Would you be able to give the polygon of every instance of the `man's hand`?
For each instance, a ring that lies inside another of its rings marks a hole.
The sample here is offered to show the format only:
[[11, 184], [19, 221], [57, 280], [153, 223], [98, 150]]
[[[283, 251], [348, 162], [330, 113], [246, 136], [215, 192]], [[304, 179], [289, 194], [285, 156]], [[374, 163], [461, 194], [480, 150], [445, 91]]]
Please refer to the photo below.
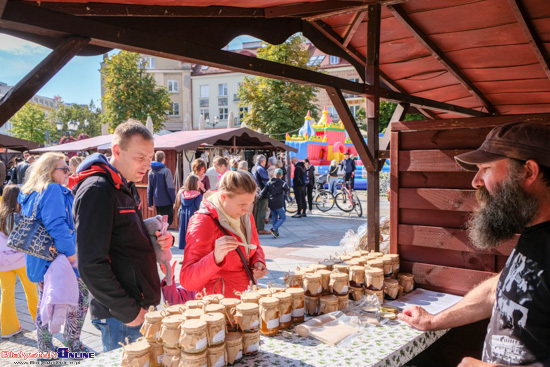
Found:
[[256, 262], [252, 267], [253, 274], [254, 278], [256, 281], [264, 277], [268, 274], [268, 271], [265, 265], [261, 262]]
[[415, 328], [424, 331], [431, 330], [435, 330], [435, 326], [433, 323], [434, 316], [429, 313], [420, 306], [413, 306], [405, 308], [402, 313], [398, 314], [398, 318], [403, 321]]
[[162, 249], [167, 249], [173, 246], [174, 239], [173, 235], [169, 232], [165, 233], [167, 234], [161, 235], [161, 231], [156, 231], [155, 234], [157, 237], [157, 241], [159, 245]]
[[500, 365], [484, 362], [479, 360], [471, 357], [464, 357], [458, 367], [495, 367]]
[[127, 326], [132, 327], [138, 326], [142, 325], [144, 321], [144, 317], [147, 312], [147, 310], [142, 308], [141, 307], [140, 312], [136, 318], [131, 322], [126, 324]]

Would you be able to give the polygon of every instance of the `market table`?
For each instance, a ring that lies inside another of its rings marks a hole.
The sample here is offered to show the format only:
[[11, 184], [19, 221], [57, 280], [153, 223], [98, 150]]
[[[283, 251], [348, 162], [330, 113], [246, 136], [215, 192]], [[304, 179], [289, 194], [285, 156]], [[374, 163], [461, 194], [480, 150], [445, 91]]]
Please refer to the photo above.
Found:
[[[412, 328], [399, 320], [394, 320], [383, 326], [371, 327], [365, 329], [347, 345], [330, 346], [310, 337], [304, 338], [291, 331], [284, 331], [273, 337], [267, 337], [261, 336], [261, 345], [260, 350], [256, 355], [246, 356], [234, 366], [333, 366], [339, 365], [356, 366], [401, 366], [410, 360], [428, 347], [447, 332], [448, 330], [423, 332]], [[110, 367], [120, 365], [122, 354], [122, 348], [102, 354], [93, 359], [81, 362], [80, 366], [101, 366]]]

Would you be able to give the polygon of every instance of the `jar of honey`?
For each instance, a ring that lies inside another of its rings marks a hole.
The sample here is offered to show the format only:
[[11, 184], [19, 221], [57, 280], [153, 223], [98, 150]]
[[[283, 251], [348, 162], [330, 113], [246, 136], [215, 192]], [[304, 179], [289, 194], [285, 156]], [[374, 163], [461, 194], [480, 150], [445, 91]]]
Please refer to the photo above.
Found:
[[392, 261], [392, 277], [395, 278], [396, 278], [400, 268], [400, 263], [399, 254], [389, 254], [385, 256], [388, 256]]
[[383, 262], [384, 276], [385, 277], [391, 277], [392, 273], [393, 265], [392, 259], [387, 255], [385, 255], [381, 257], [381, 258]]
[[265, 297], [260, 299], [259, 312], [260, 310], [260, 331], [262, 335], [270, 336], [275, 335], [279, 332], [279, 299], [271, 297]]
[[342, 262], [346, 262], [352, 259], [354, 257], [347, 255], [342, 255], [338, 257]]
[[381, 252], [371, 252], [370, 255], [371, 256], [374, 258], [379, 258], [383, 256], [384, 254]]
[[285, 291], [290, 294], [292, 298], [292, 302], [291, 317], [293, 324], [300, 323], [304, 321], [305, 307], [305, 290], [302, 288], [290, 288]]
[[247, 333], [243, 333], [242, 335], [242, 339], [243, 355], [250, 355], [255, 354], [259, 351], [260, 347], [260, 332], [258, 331], [259, 332]]
[[351, 254], [352, 258], [357, 258], [362, 256], [363, 255], [361, 251], [360, 250], [356, 250], [358, 251], [355, 251]]
[[357, 301], [361, 299], [362, 296], [363, 298], [364, 292], [364, 288], [362, 287], [356, 287], [350, 286], [350, 292], [351, 298], [355, 301]]
[[352, 259], [346, 262], [346, 263], [351, 266], [349, 267], [353, 266], [357, 266], [361, 265], [361, 261], [360, 258], [352, 258]]
[[205, 349], [203, 352], [197, 353], [191, 353], [183, 352], [181, 353], [180, 366], [193, 367], [203, 367], [208, 364], [207, 352]]
[[204, 314], [204, 312], [202, 308], [196, 308], [194, 309], [189, 309], [184, 312], [183, 315], [185, 318], [186, 319], [200, 319], [200, 316]]
[[350, 270], [349, 275], [349, 282], [350, 286], [355, 287], [363, 287], [365, 275], [365, 268], [362, 266], [357, 265], [355, 266], [351, 266], [349, 270]]
[[180, 327], [185, 320], [184, 316], [180, 314], [175, 314], [177, 315], [168, 316], [162, 319], [162, 323], [161, 328], [159, 335], [159, 339], [165, 347], [172, 348], [179, 348]]
[[337, 296], [333, 295], [326, 295], [320, 297], [319, 314], [326, 314], [332, 312], [338, 311], [338, 300]]
[[185, 303], [187, 310], [192, 309], [204, 309], [204, 307], [208, 304], [206, 301], [200, 300], [190, 300]]
[[284, 281], [286, 285], [291, 288], [302, 288], [303, 286], [303, 279], [305, 272], [301, 270], [297, 270], [293, 272], [289, 272], [284, 275]]
[[252, 303], [259, 304], [259, 300], [261, 297], [261, 295], [257, 292], [246, 292], [241, 294], [241, 299], [242, 303]]
[[375, 258], [377, 259], [367, 260], [366, 268], [378, 268], [384, 271], [384, 261], [380, 258]]
[[208, 295], [204, 296], [202, 300], [209, 304], [219, 304], [220, 300], [224, 299], [225, 297], [221, 294], [210, 294], [212, 295]]
[[279, 330], [285, 329], [289, 328], [292, 324], [292, 320], [291, 316], [292, 310], [292, 297], [290, 293], [284, 292], [278, 292], [273, 294], [273, 297], [279, 299], [279, 317], [280, 319]]
[[198, 319], [191, 319], [185, 321], [181, 326], [181, 331], [179, 343], [183, 352], [192, 354], [201, 353], [206, 350], [208, 344], [207, 335], [207, 325], [205, 321]]
[[147, 341], [143, 339], [134, 342], [123, 346], [123, 350], [122, 357], [121, 366], [125, 367], [150, 365], [150, 353], [151, 347]]
[[375, 290], [365, 289], [365, 294], [368, 296], [374, 294], [378, 299], [380, 305], [382, 305], [384, 300], [384, 291], [382, 290]]
[[207, 326], [207, 339], [209, 347], [221, 344], [223, 344], [225, 340], [225, 329], [226, 323], [225, 316], [220, 313], [213, 313], [211, 314], [205, 314], [201, 316], [201, 320], [205, 321]]
[[273, 295], [277, 293], [285, 292], [288, 287], [286, 284], [273, 284], [269, 286], [270, 291], [271, 289], [272, 295]]
[[178, 305], [173, 305], [168, 307], [163, 310], [166, 314], [166, 316], [169, 316], [177, 314], [182, 314], [184, 313], [186, 309], [184, 305], [182, 304], [176, 304]]
[[400, 284], [403, 288], [403, 293], [407, 293], [411, 292], [414, 288], [414, 278], [413, 274], [409, 273], [399, 273], [397, 276]]
[[321, 262], [320, 263], [320, 264], [325, 266], [326, 268], [326, 270], [332, 271], [333, 266], [335, 263], [335, 261], [331, 258], [327, 259], [326, 259]]
[[349, 272], [349, 265], [347, 264], [335, 264], [333, 267], [333, 272], [338, 272], [348, 274]]
[[398, 280], [394, 279], [388, 279], [386, 278], [384, 282], [384, 288], [385, 298], [389, 300], [396, 300], [399, 292], [399, 284]]
[[322, 264], [313, 264], [315, 265], [310, 265], [309, 268], [312, 269], [317, 272], [319, 270], [327, 270], [327, 266]]
[[383, 270], [379, 268], [369, 268], [365, 270], [365, 285], [367, 289], [374, 290], [381, 290], [383, 287], [384, 277]]
[[349, 296], [347, 295], [343, 295], [345, 296], [337, 296], [338, 302], [338, 310], [342, 311], [346, 309], [348, 307], [349, 303]]
[[315, 297], [320, 296], [322, 292], [322, 286], [321, 275], [317, 273], [310, 273], [312, 274], [307, 273], [309, 274], [305, 274], [304, 280], [303, 282], [306, 296]]
[[222, 305], [215, 303], [214, 303], [207, 305], [205, 308], [205, 313], [220, 313], [224, 315], [225, 309], [226, 308]]
[[227, 363], [232, 364], [241, 359], [243, 355], [243, 350], [242, 334], [239, 332], [229, 332], [226, 337], [226, 343], [225, 343]]
[[151, 346], [150, 353], [150, 367], [163, 367], [162, 358], [163, 360], [164, 351], [162, 343], [161, 343], [154, 341], [148, 341], [149, 345]]
[[220, 300], [220, 304], [225, 307], [225, 311], [227, 330], [229, 332], [234, 331], [238, 331], [238, 325], [235, 319], [234, 320], [234, 315], [236, 311], [236, 305], [240, 303], [240, 300], [235, 298], [225, 298]]
[[334, 294], [339, 295], [347, 295], [349, 290], [348, 285], [348, 273], [334, 272], [330, 274], [330, 280], [329, 287]]
[[207, 349], [207, 362], [208, 366], [213, 367], [224, 367], [227, 365], [226, 361], [225, 342], [216, 346], [212, 346]]
[[316, 316], [319, 314], [320, 296], [313, 297], [305, 295], [305, 305], [306, 313], [311, 316]]
[[257, 292], [260, 296], [260, 298], [267, 297], [271, 297], [272, 293], [272, 291], [268, 288], [261, 288], [263, 289], [259, 289]]
[[244, 332], [255, 332], [259, 330], [259, 306], [254, 303], [243, 303], [236, 306], [236, 312], [234, 317], [238, 324], [240, 329]]
[[330, 281], [330, 277], [331, 271], [327, 270], [318, 270], [317, 273], [321, 276], [322, 294], [329, 294], [330, 292], [330, 286], [329, 288]]
[[163, 314], [166, 314], [166, 311], [156, 311], [152, 305], [149, 310], [145, 315], [145, 320], [140, 330], [141, 334], [149, 341], [154, 341], [158, 340], [162, 323]]
[[179, 367], [180, 363], [181, 353], [182, 353], [180, 349], [178, 348], [170, 348], [164, 347], [163, 349], [162, 364], [163, 366], [170, 367]]

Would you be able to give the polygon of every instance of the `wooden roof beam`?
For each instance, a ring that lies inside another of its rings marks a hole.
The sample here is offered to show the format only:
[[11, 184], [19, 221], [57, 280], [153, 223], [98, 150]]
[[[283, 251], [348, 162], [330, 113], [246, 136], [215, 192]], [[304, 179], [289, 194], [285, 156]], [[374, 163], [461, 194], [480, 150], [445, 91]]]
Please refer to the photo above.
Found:
[[90, 39], [78, 37], [70, 37], [63, 42], [56, 48], [41, 62], [34, 68], [0, 99], [0, 126], [2, 126], [42, 88], [51, 78], [90, 42]]
[[366, 0], [354, 1], [324, 0], [326, 1], [321, 1], [305, 3], [285, 5], [270, 7], [264, 9], [266, 18], [277, 17], [307, 17], [308, 15], [314, 17], [320, 17], [329, 16], [351, 12], [366, 8], [369, 4], [378, 0]]
[[6, 4], [7, 4], [7, 0], [0, 0], [0, 19], [4, 11]]
[[479, 99], [487, 111], [491, 114], [497, 114], [498, 112], [490, 102], [483, 94], [459, 69], [453, 62], [449, 60], [434, 42], [421, 30], [419, 26], [414, 23], [403, 8], [399, 5], [388, 5], [387, 7], [395, 18], [400, 21], [403, 26], [410, 31], [413, 36], [430, 52], [432, 56], [442, 64], [472, 95]]
[[352, 22], [348, 28], [343, 39], [342, 45], [347, 48], [349, 44], [356, 32], [359, 27], [363, 21], [367, 14], [367, 12], [365, 11], [361, 11], [357, 13], [352, 21]]
[[538, 36], [536, 31], [533, 26], [531, 21], [528, 18], [525, 10], [519, 0], [508, 0], [511, 8], [523, 32], [535, 54], [536, 57], [544, 71], [547, 77], [550, 78], [550, 65], [548, 59], [547, 54]]

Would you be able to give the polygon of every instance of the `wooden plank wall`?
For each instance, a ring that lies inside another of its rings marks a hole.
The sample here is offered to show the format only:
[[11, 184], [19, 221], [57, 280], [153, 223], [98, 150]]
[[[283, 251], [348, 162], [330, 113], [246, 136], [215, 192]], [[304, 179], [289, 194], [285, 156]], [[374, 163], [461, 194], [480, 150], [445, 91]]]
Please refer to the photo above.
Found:
[[[513, 121], [508, 117], [482, 118], [405, 122], [392, 123], [391, 142], [391, 155], [390, 252], [400, 254], [402, 272], [413, 272], [416, 281], [422, 288], [463, 295], [480, 282], [500, 271], [515, 244], [516, 239], [502, 244], [492, 251], [479, 251], [470, 244], [465, 228], [465, 224], [476, 205], [475, 192], [471, 185], [475, 173], [464, 171], [454, 160], [455, 155], [478, 148], [493, 126]], [[550, 115], [544, 115], [543, 120], [550, 121]], [[459, 128], [464, 120], [466, 128]]]

